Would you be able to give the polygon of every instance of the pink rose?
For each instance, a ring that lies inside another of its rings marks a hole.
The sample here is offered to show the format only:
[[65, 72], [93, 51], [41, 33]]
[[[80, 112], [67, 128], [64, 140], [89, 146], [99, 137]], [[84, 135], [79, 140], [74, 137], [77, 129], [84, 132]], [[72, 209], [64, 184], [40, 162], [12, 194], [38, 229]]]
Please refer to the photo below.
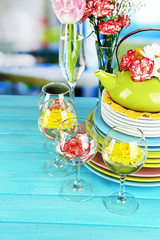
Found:
[[130, 67], [129, 66], [129, 70], [132, 74], [132, 77], [131, 77], [133, 81], [143, 81], [151, 79], [151, 74], [153, 71], [154, 62], [151, 59], [147, 58], [143, 57], [145, 58], [139, 59], [141, 60], [137, 59], [133, 60]]
[[93, 10], [92, 14], [96, 17], [98, 18], [101, 17], [105, 16], [109, 16], [113, 13], [112, 12], [115, 8], [115, 4], [111, 3], [110, 1], [104, 0], [94, 0], [93, 6]]
[[120, 65], [120, 70], [123, 70], [121, 71], [126, 70], [130, 67], [130, 66], [135, 56], [136, 52], [137, 51], [134, 51], [131, 49], [127, 51], [127, 54], [123, 55]]
[[121, 29], [122, 29], [122, 24], [116, 21], [112, 20], [108, 20], [107, 22], [100, 22], [98, 25], [100, 33], [105, 35], [110, 34], [118, 34]]

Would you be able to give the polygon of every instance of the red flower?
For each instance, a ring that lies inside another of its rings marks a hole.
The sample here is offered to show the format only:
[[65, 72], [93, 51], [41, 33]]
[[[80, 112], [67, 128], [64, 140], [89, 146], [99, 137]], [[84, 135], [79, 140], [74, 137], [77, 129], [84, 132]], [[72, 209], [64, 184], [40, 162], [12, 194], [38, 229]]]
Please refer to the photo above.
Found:
[[120, 65], [120, 70], [123, 70], [121, 71], [126, 70], [130, 67], [130, 66], [135, 56], [136, 52], [137, 51], [134, 51], [131, 49], [127, 51], [127, 54], [123, 55]]
[[58, 99], [54, 100], [53, 98], [53, 104], [49, 107], [48, 108], [50, 111], [55, 110], [60, 110], [58, 109], [64, 110], [68, 108], [68, 106], [65, 102], [65, 101], [62, 100], [64, 99]]
[[122, 29], [122, 24], [116, 21], [112, 20], [108, 20], [107, 22], [100, 22], [98, 25], [100, 33], [105, 35], [110, 34], [118, 34], [121, 29]]
[[122, 26], [126, 27], [127, 28], [130, 24], [130, 17], [129, 19], [127, 14], [126, 16], [120, 16], [119, 21], [121, 22]]
[[151, 76], [150, 76], [153, 71], [154, 62], [151, 59], [147, 58], [143, 57], [145, 58], [139, 59], [141, 60], [137, 59], [133, 60], [130, 67], [129, 66], [129, 70], [132, 74], [132, 77], [131, 77], [133, 81], [143, 81], [151, 79]]
[[86, 4], [86, 6], [84, 14], [82, 18], [81, 19], [82, 23], [83, 22], [92, 14], [93, 10], [93, 0], [89, 0]]
[[115, 4], [113, 3], [109, 0], [90, 0], [86, 3], [86, 7], [85, 12], [81, 20], [83, 22], [90, 16], [92, 15], [98, 18], [101, 17], [106, 16], [110, 16], [115, 7]]
[[90, 144], [87, 140], [85, 136], [82, 135], [84, 134], [78, 134], [79, 136], [75, 138], [71, 138], [68, 142], [62, 141], [60, 145], [60, 148], [62, 152], [65, 152], [65, 156], [71, 160], [77, 158], [78, 156], [81, 161], [86, 161], [92, 156], [88, 156], [88, 155], [90, 151]]
[[104, 0], [94, 0], [93, 7], [93, 12], [92, 14], [98, 18], [101, 17], [105, 16], [109, 16], [113, 13], [112, 12], [115, 8], [115, 4], [111, 3], [110, 1]]

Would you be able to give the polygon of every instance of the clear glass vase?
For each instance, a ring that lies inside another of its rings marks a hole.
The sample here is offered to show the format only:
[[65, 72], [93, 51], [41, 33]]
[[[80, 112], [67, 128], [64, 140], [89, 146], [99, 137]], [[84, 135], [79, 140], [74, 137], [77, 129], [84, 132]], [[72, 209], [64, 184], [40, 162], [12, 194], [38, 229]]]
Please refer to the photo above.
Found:
[[[114, 43], [114, 45], [110, 47], [102, 46], [98, 45], [98, 43], [96, 43], [96, 47], [98, 62], [99, 69], [101, 69], [109, 73], [113, 73], [114, 69], [114, 65], [115, 55], [116, 46]], [[104, 87], [100, 81], [99, 82], [98, 91], [97, 106], [101, 101], [102, 92], [104, 88]]]

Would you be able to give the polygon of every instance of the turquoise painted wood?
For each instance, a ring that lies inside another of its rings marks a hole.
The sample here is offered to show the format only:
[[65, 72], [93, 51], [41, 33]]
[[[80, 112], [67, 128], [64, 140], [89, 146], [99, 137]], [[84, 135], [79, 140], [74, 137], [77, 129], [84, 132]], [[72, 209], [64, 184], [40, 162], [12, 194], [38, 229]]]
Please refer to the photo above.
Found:
[[[46, 161], [52, 159], [53, 155], [46, 153], [43, 147], [45, 138], [40, 131], [37, 124], [38, 114], [37, 97], [25, 96], [0, 96], [0, 239], [9, 240], [69, 240], [98, 240], [109, 239], [113, 240], [121, 238], [127, 240], [137, 240], [141, 239], [146, 240], [160, 240], [160, 187], [142, 187], [126, 186], [127, 190], [138, 198], [139, 203], [139, 207], [136, 213], [128, 216], [117, 216], [107, 211], [103, 203], [104, 196], [113, 191], [118, 190], [119, 185], [115, 183], [102, 178], [89, 171], [85, 166], [81, 166], [81, 177], [92, 183], [95, 189], [95, 197], [90, 201], [78, 204], [64, 200], [60, 195], [60, 188], [65, 182], [73, 177], [73, 175], [63, 178], [54, 178], [49, 176], [44, 172], [43, 167]], [[75, 105], [79, 116], [83, 117], [87, 117], [91, 110], [96, 107], [96, 98], [76, 98]]]

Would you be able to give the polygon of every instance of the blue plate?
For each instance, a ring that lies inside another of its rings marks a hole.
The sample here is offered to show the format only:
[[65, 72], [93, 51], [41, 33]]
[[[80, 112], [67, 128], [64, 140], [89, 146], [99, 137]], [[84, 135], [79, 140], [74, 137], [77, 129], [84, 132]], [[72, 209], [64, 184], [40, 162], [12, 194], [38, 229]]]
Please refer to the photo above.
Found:
[[[152, 152], [156, 151], [160, 151], [160, 147], [158, 146], [148, 146], [148, 151]], [[101, 136], [105, 138], [106, 135], [95, 125], [97, 124], [94, 125], [96, 129]]]
[[[102, 118], [101, 113], [101, 105], [98, 105], [95, 110], [93, 114], [93, 117], [95, 126], [102, 137], [105, 137], [108, 132], [111, 128]], [[160, 151], [160, 137], [150, 138], [146, 137], [146, 140], [149, 152], [150, 151]], [[121, 134], [120, 132], [119, 134]]]
[[[107, 175], [95, 169], [89, 165], [87, 164], [83, 165], [95, 174], [105, 179], [115, 182], [119, 184], [120, 182], [118, 181], [120, 180], [113, 177]], [[127, 179], [126, 184], [127, 185], [141, 187], [153, 187], [160, 186], [160, 182], [136, 182], [128, 181]]]

